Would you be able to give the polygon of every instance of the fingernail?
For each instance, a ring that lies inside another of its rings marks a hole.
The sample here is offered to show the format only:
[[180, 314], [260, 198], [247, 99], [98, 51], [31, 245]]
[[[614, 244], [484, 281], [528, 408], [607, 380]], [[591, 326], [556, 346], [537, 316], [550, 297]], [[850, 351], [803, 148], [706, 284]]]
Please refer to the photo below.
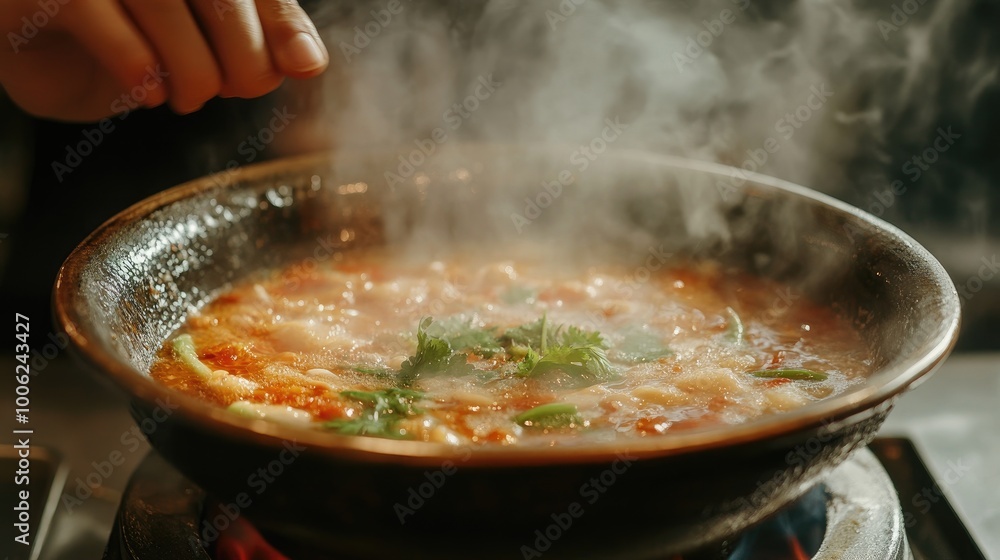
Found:
[[143, 105], [145, 107], [151, 109], [158, 107], [162, 105], [166, 102], [166, 99], [162, 97], [157, 98], [149, 97]]
[[198, 111], [202, 108], [204, 104], [198, 104], [198, 105], [181, 108], [176, 106], [172, 108], [175, 113], [179, 115], [186, 115], [191, 114]]
[[151, 109], [162, 105], [167, 102], [167, 94], [158, 88], [154, 88], [148, 91], [147, 97], [143, 104], [146, 107]]
[[308, 72], [324, 66], [327, 62], [321, 47], [313, 36], [304, 32], [298, 33], [279, 50], [280, 66], [286, 70], [291, 70], [299, 72]]

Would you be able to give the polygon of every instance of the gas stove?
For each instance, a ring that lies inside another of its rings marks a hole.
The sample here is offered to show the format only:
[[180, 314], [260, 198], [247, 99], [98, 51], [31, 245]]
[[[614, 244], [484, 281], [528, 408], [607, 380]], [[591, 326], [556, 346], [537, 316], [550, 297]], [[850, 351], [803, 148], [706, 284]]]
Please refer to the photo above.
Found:
[[[662, 558], [670, 560], [830, 560], [844, 558], [913, 560], [905, 530], [906, 520], [891, 479], [871, 450], [860, 450], [853, 458], [830, 473], [824, 481], [764, 524], [700, 552], [686, 556], [650, 554], [649, 550], [619, 550], [616, 558]], [[157, 454], [151, 452], [136, 471], [125, 492], [103, 560], [238, 560], [311, 560], [329, 556], [275, 539], [264, 539], [245, 518], [226, 516], [199, 488], [176, 471]], [[971, 560], [982, 557], [966, 535], [946, 533], [954, 522], [954, 512], [944, 503], [923, 523], [937, 539], [931, 543], [920, 537], [916, 541], [936, 553], [944, 551], [953, 557]], [[439, 558], [517, 558], [518, 543], [495, 533], [483, 535], [481, 551], [451, 545], [449, 539], [441, 539], [434, 550], [421, 550], [415, 556]], [[887, 439], [876, 442], [873, 448], [910, 476], [921, 479], [926, 473], [909, 470], [919, 466], [908, 463], [914, 457], [906, 439]], [[544, 552], [547, 558], [602, 558], [603, 554], [586, 553], [587, 541], [594, 535], [568, 535]], [[338, 558], [377, 559], [400, 556], [386, 544], [375, 540], [326, 553]], [[203, 540], [206, 527], [218, 528], [207, 545]], [[946, 556], [921, 554], [919, 558], [942, 558]]]
[[[950, 359], [932, 379], [901, 398], [877, 440], [827, 475], [822, 484], [766, 524], [684, 560], [794, 560], [910, 558], [917, 560], [1000, 558], [1000, 469], [1000, 416], [993, 406], [1000, 394], [1000, 355], [959, 355]], [[122, 396], [78, 371], [72, 362], [59, 357], [33, 380], [33, 390], [40, 407], [34, 417], [32, 479], [39, 489], [35, 501], [32, 534], [40, 541], [31, 554], [18, 547], [9, 558], [42, 560], [121, 559], [309, 560], [331, 556], [298, 549], [294, 544], [260, 536], [247, 520], [237, 519], [206, 547], [198, 539], [198, 529], [212, 500], [147, 447], [130, 418]], [[381, 558], [379, 543], [375, 541], [336, 558]], [[559, 541], [564, 550], [552, 546], [545, 558], [582, 557], [572, 540]], [[453, 551], [444, 546], [427, 557], [468, 557], [476, 551]], [[493, 556], [519, 558], [516, 546], [510, 554]], [[614, 557], [633, 557], [625, 549]], [[679, 556], [661, 555], [671, 560], [682, 560]], [[13, 391], [2, 392], [8, 401]], [[585, 544], [588, 535], [576, 537]]]

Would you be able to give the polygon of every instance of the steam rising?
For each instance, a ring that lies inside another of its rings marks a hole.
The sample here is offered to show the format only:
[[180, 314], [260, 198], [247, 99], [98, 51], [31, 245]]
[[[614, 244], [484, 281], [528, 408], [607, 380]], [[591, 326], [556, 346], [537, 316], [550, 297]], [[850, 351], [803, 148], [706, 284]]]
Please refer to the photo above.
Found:
[[[954, 24], [969, 14], [969, 0], [902, 0], [893, 5], [859, 5], [849, 0], [716, 0], [686, 4], [603, 0], [364, 1], [324, 3], [316, 15], [334, 62], [321, 88], [310, 92], [316, 118], [301, 119], [313, 127], [308, 144], [346, 149], [392, 149], [412, 163], [386, 166], [382, 179], [392, 187], [418, 182], [431, 167], [464, 164], [458, 148], [469, 143], [566, 146], [546, 167], [514, 158], [505, 168], [508, 178], [539, 193], [565, 169], [573, 173], [575, 188], [609, 189], [594, 171], [605, 156], [591, 157], [579, 149], [597, 144], [609, 152], [631, 149], [725, 163], [826, 191], [867, 209], [873, 194], [888, 186], [908, 157], [929, 145], [944, 117], [961, 132], [973, 117], [970, 108], [996, 85], [997, 71], [981, 51], [957, 71], [943, 54], [954, 40]], [[689, 192], [674, 203], [688, 234], [725, 240], [731, 236], [714, 208], [728, 186], [708, 183], [703, 194]], [[932, 168], [910, 191], [942, 189], [947, 164]], [[965, 93], [959, 105], [944, 105], [940, 89], [948, 74]], [[496, 227], [505, 233], [516, 233], [510, 212], [524, 213], [523, 205], [497, 213]], [[598, 142], [610, 121], [628, 127], [611, 142]], [[892, 216], [926, 197], [914, 194], [884, 217]], [[594, 215], [592, 206], [580, 206], [567, 214]], [[737, 172], [728, 183], [739, 188], [746, 176]], [[792, 210], [784, 212], [784, 221], [801, 218]], [[483, 82], [497, 85], [485, 96]], [[636, 237], [619, 230], [620, 238]]]
[[[511, 0], [437, 2], [400, 0], [395, 14], [386, 9], [395, 3], [367, 1], [327, 8], [319, 15], [336, 68], [328, 74], [322, 107], [326, 117], [323, 133], [336, 146], [404, 145], [428, 136], [435, 127], [445, 127], [450, 141], [585, 143], [600, 133], [603, 119], [617, 116], [633, 125], [620, 145], [741, 165], [770, 136], [783, 142], [760, 168], [762, 172], [827, 190], [843, 188], [843, 166], [851, 161], [873, 171], [890, 163], [895, 154], [885, 144], [922, 146], [937, 126], [940, 108], [932, 101], [939, 86], [949, 28], [968, 5], [962, 0], [920, 4], [917, 0], [898, 3], [898, 14], [892, 6], [874, 5], [862, 8], [847, 0], [764, 2], [753, 0], [718, 0], [694, 4], [584, 0], [518, 2]], [[444, 114], [471, 92], [480, 77], [491, 75], [504, 86], [483, 104], [456, 131], [446, 127]], [[812, 88], [824, 85], [835, 94], [786, 140], [776, 129], [777, 122], [807, 102]], [[982, 56], [964, 71], [965, 108], [996, 81], [996, 69]], [[721, 17], [726, 10], [733, 15], [729, 24]]]

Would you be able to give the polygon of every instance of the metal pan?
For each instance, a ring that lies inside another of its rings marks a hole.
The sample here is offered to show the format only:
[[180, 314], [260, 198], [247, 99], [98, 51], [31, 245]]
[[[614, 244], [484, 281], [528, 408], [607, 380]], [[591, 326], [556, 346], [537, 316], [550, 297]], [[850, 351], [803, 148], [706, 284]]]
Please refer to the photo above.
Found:
[[[56, 314], [81, 362], [123, 388], [132, 398], [133, 412], [155, 449], [187, 476], [271, 535], [348, 556], [381, 557], [393, 553], [419, 557], [531, 557], [604, 557], [626, 549], [637, 558], [691, 550], [736, 534], [802, 494], [827, 471], [872, 439], [899, 394], [936, 368], [955, 343], [961, 307], [950, 279], [931, 255], [898, 229], [833, 199], [792, 184], [724, 166], [638, 152], [606, 153], [584, 166], [562, 147], [506, 147], [465, 145], [422, 158], [394, 153], [340, 153], [277, 161], [181, 185], [135, 205], [104, 224], [69, 256], [58, 277], [54, 292]], [[734, 426], [700, 429], [622, 444], [603, 443], [561, 448], [457, 449], [441, 444], [337, 436], [244, 418], [168, 390], [145, 374], [157, 349], [189, 312], [232, 283], [268, 268], [299, 260], [320, 264], [337, 252], [432, 239], [438, 249], [451, 243], [493, 248], [515, 237], [538, 245], [553, 244], [578, 259], [617, 259], [641, 264], [651, 247], [681, 257], [709, 258], [787, 283], [794, 297], [814, 297], [855, 322], [872, 350], [877, 371], [861, 387], [796, 410]]]

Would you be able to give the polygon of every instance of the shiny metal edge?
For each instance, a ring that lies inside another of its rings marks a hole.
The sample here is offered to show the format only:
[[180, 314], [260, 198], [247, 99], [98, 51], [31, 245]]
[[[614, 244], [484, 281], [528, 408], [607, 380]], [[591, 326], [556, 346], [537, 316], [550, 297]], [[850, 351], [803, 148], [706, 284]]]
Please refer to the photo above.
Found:
[[[75, 289], [85, 258], [84, 248], [98, 244], [121, 224], [142, 218], [155, 210], [215, 186], [210, 175], [165, 190], [130, 207], [105, 222], [72, 252], [59, 271], [53, 293], [54, 315], [71, 340], [79, 357], [104, 373], [135, 398], [149, 402], [168, 397], [181, 401], [184, 415], [225, 436], [272, 446], [289, 439], [335, 456], [370, 462], [391, 462], [427, 466], [456, 455], [455, 449], [446, 444], [319, 434], [309, 428], [288, 426], [239, 417], [198, 399], [176, 394], [134, 369], [118, 362], [82, 331], [74, 307]], [[910, 362], [878, 373], [879, 381], [779, 416], [765, 417], [740, 425], [634, 443], [628, 451], [645, 458], [687, 453], [782, 436], [811, 426], [826, 430], [831, 419], [850, 421], [872, 414], [872, 409], [908, 389], [913, 383], [934, 373], [957, 342], [960, 308], [957, 291], [941, 265], [926, 250], [899, 229], [863, 211], [838, 200], [787, 181], [755, 173], [747, 175], [752, 183], [830, 207], [876, 228], [906, 245], [919, 259], [926, 262], [931, 277], [941, 289], [941, 300], [948, 310], [946, 322], [928, 350]], [[622, 445], [597, 445], [540, 451], [531, 449], [478, 450], [470, 464], [496, 466], [522, 466], [540, 463], [582, 463], [611, 461]], [[305, 168], [333, 161], [329, 153], [315, 153], [252, 165], [236, 170], [239, 180], [252, 181], [297, 168]], [[726, 177], [737, 169], [721, 164], [647, 152], [621, 151], [621, 157]]]
[[829, 496], [828, 501], [827, 528], [822, 545], [812, 560], [884, 559], [889, 560], [913, 560], [906, 536], [901, 505], [892, 480], [873, 453], [866, 448], [856, 451], [851, 460], [845, 462], [832, 471], [825, 480]]

